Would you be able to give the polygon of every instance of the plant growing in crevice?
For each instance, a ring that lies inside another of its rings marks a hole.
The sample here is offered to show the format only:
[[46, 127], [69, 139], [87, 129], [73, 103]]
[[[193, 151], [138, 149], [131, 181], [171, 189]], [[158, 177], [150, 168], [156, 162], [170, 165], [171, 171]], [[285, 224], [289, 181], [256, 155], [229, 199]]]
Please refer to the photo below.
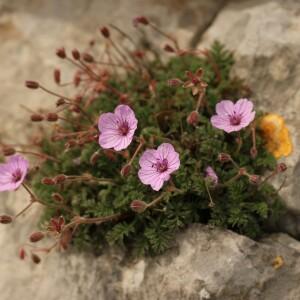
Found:
[[[60, 69], [54, 69], [54, 80], [59, 88], [71, 84], [75, 91], [74, 96], [66, 96], [60, 92], [53, 91], [37, 81], [26, 81], [27, 88], [48, 92], [56, 101], [56, 109], [45, 114], [35, 113], [31, 115], [31, 122], [51, 122], [56, 124], [50, 132], [41, 127], [35, 132], [39, 137], [30, 151], [2, 143], [3, 155], [12, 157], [0, 167], [0, 189], [12, 190], [22, 185], [30, 195], [30, 203], [16, 216], [1, 215], [0, 220], [4, 225], [13, 222], [36, 202], [45, 207], [39, 230], [31, 234], [28, 242], [20, 249], [20, 256], [23, 260], [29, 253], [36, 264], [41, 260], [39, 253], [48, 253], [54, 249], [67, 249], [70, 243], [79, 249], [94, 250], [97, 254], [105, 245], [117, 243], [134, 255], [160, 254], [173, 245], [174, 235], [191, 223], [200, 222], [231, 229], [254, 238], [261, 236], [268, 218], [275, 218], [282, 208], [278, 191], [268, 183], [269, 179], [287, 168], [283, 163], [278, 164], [269, 145], [273, 134], [272, 130], [266, 130], [266, 117], [261, 113], [255, 112], [249, 89], [240, 79], [231, 77], [230, 72], [234, 62], [233, 55], [217, 42], [205, 50], [182, 49], [176, 40], [144, 17], [134, 18], [135, 27], [153, 30], [169, 41], [163, 48], [170, 56], [166, 63], [160, 59], [161, 54], [150, 41], [140, 46], [133, 38], [114, 25], [99, 28], [105, 42], [104, 52], [98, 57], [96, 53], [96, 45], [93, 40], [85, 52], [75, 49], [70, 52], [61, 47], [55, 54], [62, 60], [72, 63], [75, 68], [74, 77], [71, 82], [63, 82]], [[38, 165], [27, 170], [28, 163], [19, 153], [36, 156]], [[54, 242], [39, 246], [47, 235]], [[125, 43], [116, 42], [115, 35], [121, 35]], [[284, 142], [291, 142], [286, 128]]]

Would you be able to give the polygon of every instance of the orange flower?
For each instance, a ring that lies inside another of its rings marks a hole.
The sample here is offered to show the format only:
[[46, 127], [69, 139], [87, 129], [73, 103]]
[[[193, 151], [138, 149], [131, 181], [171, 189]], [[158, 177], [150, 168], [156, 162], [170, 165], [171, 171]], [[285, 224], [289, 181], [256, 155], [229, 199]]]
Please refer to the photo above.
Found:
[[293, 149], [293, 147], [291, 139], [288, 128], [286, 126], [284, 119], [280, 115], [274, 114], [266, 114], [261, 120], [259, 126], [262, 132], [263, 136], [266, 141], [266, 146], [267, 150], [273, 154], [277, 158], [290, 155]]

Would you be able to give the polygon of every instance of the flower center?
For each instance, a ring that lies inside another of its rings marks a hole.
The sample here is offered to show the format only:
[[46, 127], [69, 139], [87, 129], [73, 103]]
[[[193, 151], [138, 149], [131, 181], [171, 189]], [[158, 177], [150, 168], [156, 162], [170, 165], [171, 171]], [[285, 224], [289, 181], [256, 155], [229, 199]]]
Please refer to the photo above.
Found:
[[234, 114], [230, 116], [230, 124], [234, 126], [239, 125], [240, 125], [241, 121], [241, 115], [237, 114], [234, 112]]
[[129, 126], [127, 122], [125, 121], [120, 124], [119, 125], [118, 129], [121, 135], [126, 136], [128, 134], [129, 130]]
[[167, 159], [162, 159], [164, 160], [158, 160], [156, 164], [155, 165], [156, 168], [158, 172], [162, 173], [166, 171], [167, 171], [168, 167], [168, 163]]
[[15, 183], [19, 181], [22, 177], [22, 173], [20, 169], [16, 169], [12, 174], [12, 179], [13, 183]]

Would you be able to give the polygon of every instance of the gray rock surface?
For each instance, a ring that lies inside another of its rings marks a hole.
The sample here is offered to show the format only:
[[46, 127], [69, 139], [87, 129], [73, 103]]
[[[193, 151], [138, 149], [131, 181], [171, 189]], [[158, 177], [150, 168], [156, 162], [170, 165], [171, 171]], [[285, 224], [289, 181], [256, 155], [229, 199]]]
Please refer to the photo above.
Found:
[[[15, 273], [16, 283], [22, 283], [22, 289], [12, 285], [1, 286], [1, 299], [45, 299], [49, 300], [66, 299], [91, 300], [126, 300], [190, 299], [201, 300], [211, 299], [234, 300], [246, 299], [253, 300], [298, 300], [300, 293], [300, 243], [285, 234], [279, 234], [271, 236], [259, 243], [231, 232], [214, 229], [210, 229], [206, 226], [194, 225], [177, 237], [178, 248], [170, 251], [161, 257], [130, 261], [116, 250], [112, 250], [97, 258], [86, 255], [72, 253], [49, 256], [43, 264], [35, 267], [19, 262], [10, 263]], [[276, 270], [272, 264], [276, 256], [281, 256], [284, 264]]]
[[[222, 8], [225, 1], [219, 0], [210, 1], [200, 0], [181, 1], [177, 0], [113, 0], [109, 1], [51, 0], [0, 0], [0, 54], [1, 60], [0, 115], [1, 121], [0, 138], [22, 141], [25, 132], [24, 121], [29, 114], [19, 105], [25, 105], [33, 110], [53, 105], [53, 100], [39, 91], [34, 92], [24, 89], [23, 84], [27, 78], [37, 79], [53, 87], [51, 80], [53, 68], [61, 63], [53, 54], [55, 49], [63, 45], [70, 49], [74, 47], [84, 49], [89, 40], [94, 37], [98, 25], [113, 22], [125, 29], [132, 30], [131, 19], [134, 15], [144, 14], [150, 17], [172, 34], [177, 35], [182, 46], [196, 44], [204, 30], [211, 25], [199, 45], [208, 45], [215, 39], [219, 39], [236, 52], [237, 63], [235, 73], [245, 78], [258, 96], [257, 103], [285, 115], [292, 132], [295, 146], [294, 154], [286, 160], [290, 167], [289, 180], [282, 192], [290, 207], [295, 210], [295, 216], [286, 220], [284, 228], [293, 234], [300, 229], [297, 212], [300, 208], [298, 185], [300, 176], [299, 147], [300, 121], [298, 113], [300, 106], [299, 93], [300, 35], [300, 2], [295, 0], [277, 1], [256, 0], [232, 1]], [[160, 257], [130, 261], [119, 250], [111, 250], [97, 258], [88, 255], [72, 253], [50, 255], [38, 266], [18, 260], [17, 256], [18, 246], [24, 242], [34, 227], [34, 222], [41, 211], [36, 207], [12, 226], [0, 226], [0, 282], [1, 300], [55, 300], [59, 299], [90, 300], [142, 300], [187, 299], [236, 300], [300, 300], [299, 282], [300, 278], [300, 243], [285, 234], [272, 235], [259, 243], [231, 232], [195, 225], [177, 237], [179, 247]], [[14, 214], [26, 205], [29, 197], [21, 189], [16, 193], [0, 194], [0, 212]], [[279, 255], [283, 257], [284, 265], [276, 270], [271, 263]], [[70, 65], [63, 76], [67, 79], [72, 69]], [[217, 13], [217, 19], [210, 25]], [[9, 131], [11, 136], [5, 134]]]
[[[246, 79], [247, 83], [255, 93], [253, 97], [257, 104], [267, 111], [281, 114], [286, 120], [293, 138], [294, 150], [291, 156], [283, 160], [290, 167], [287, 173], [288, 179], [281, 193], [288, 207], [298, 213], [300, 212], [300, 191], [299, 187], [300, 181], [300, 117], [299, 113], [300, 107], [300, 37], [299, 33], [300, 27], [300, 2], [296, 0], [288, 0], [284, 1], [278, 0], [248, 0], [229, 2], [218, 15], [214, 22], [202, 37], [199, 47], [205, 47], [211, 44], [214, 40], [218, 40], [225, 44], [228, 48], [234, 51], [236, 62], [233, 74]], [[282, 182], [283, 176], [277, 180], [277, 186]]]

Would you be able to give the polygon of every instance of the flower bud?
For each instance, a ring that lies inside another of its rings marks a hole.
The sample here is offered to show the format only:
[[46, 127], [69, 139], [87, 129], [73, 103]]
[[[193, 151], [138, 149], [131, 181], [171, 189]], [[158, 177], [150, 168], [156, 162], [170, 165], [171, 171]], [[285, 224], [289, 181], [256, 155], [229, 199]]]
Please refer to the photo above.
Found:
[[34, 122], [39, 122], [44, 120], [44, 116], [40, 114], [32, 114], [31, 117], [31, 121]]
[[60, 184], [64, 182], [65, 182], [65, 181], [67, 178], [67, 176], [63, 174], [61, 174], [57, 175], [54, 179], [54, 180], [56, 184]]
[[114, 151], [109, 149], [104, 150], [103, 152], [108, 159], [112, 161], [116, 161], [116, 156]]
[[81, 82], [81, 78], [79, 74], [76, 74], [73, 79], [73, 82], [76, 88], [77, 87], [79, 86]]
[[90, 163], [91, 165], [95, 165], [100, 156], [100, 155], [97, 150], [96, 152], [94, 152], [90, 158]]
[[87, 53], [83, 53], [83, 60], [88, 63], [93, 63], [94, 62], [94, 58], [91, 54]]
[[12, 147], [4, 147], [2, 150], [4, 156], [10, 156], [15, 154], [16, 152], [16, 150]]
[[25, 249], [23, 247], [19, 249], [19, 258], [22, 260], [24, 260], [26, 255]]
[[60, 246], [65, 250], [66, 250], [71, 242], [73, 234], [73, 231], [71, 230], [64, 230], [61, 235], [59, 242]]
[[135, 58], [136, 57], [140, 59], [144, 58], [145, 54], [145, 52], [140, 50], [136, 50], [132, 52], [132, 54]]
[[29, 238], [30, 242], [35, 243], [41, 240], [45, 237], [45, 234], [43, 232], [39, 231], [32, 233]]
[[200, 117], [198, 112], [196, 111], [192, 111], [187, 118], [187, 123], [191, 125], [195, 126], [197, 125], [199, 121], [199, 117]]
[[164, 50], [167, 52], [174, 53], [175, 51], [173, 47], [168, 44], [167, 43], [164, 47]]
[[39, 87], [39, 83], [35, 81], [27, 80], [26, 82], [25, 80], [25, 85], [27, 88], [34, 89], [38, 89]]
[[52, 193], [52, 194], [51, 196], [54, 201], [59, 203], [64, 202], [64, 199], [62, 195], [58, 193]]
[[65, 104], [67, 102], [62, 98], [61, 98], [57, 100], [56, 105], [58, 107]]
[[240, 176], [247, 175], [247, 170], [244, 168], [240, 168], [238, 172], [238, 173]]
[[129, 175], [131, 170], [131, 165], [129, 164], [127, 164], [123, 166], [120, 173], [121, 175], [121, 176], [125, 177]]
[[12, 223], [13, 219], [11, 216], [7, 215], [1, 215], [0, 218], [0, 223], [3, 224], [8, 224]]
[[65, 59], [66, 57], [66, 53], [64, 47], [60, 48], [59, 47], [56, 51], [56, 55], [60, 58]]
[[52, 178], [46, 177], [42, 179], [41, 183], [45, 185], [55, 185], [55, 182]]
[[279, 163], [276, 167], [277, 172], [280, 173], [285, 172], [287, 169], [287, 167], [285, 163]]
[[149, 23], [148, 19], [144, 16], [138, 16], [133, 19], [133, 24], [136, 28], [138, 25], [139, 24], [148, 25]]
[[56, 68], [53, 73], [54, 81], [56, 84], [60, 84], [61, 80], [61, 74], [60, 70]]
[[79, 60], [80, 58], [80, 53], [77, 49], [73, 49], [72, 51], [72, 55], [74, 59], [75, 60]]
[[231, 161], [231, 156], [229, 154], [225, 153], [219, 153], [218, 158], [219, 161], [222, 162], [226, 162]]
[[168, 86], [173, 87], [177, 87], [181, 85], [182, 85], [182, 81], [180, 79], [176, 78], [172, 79], [169, 79], [167, 82]]
[[147, 205], [144, 201], [138, 200], [133, 200], [130, 205], [130, 207], [133, 211], [138, 213], [142, 213], [147, 209]]
[[101, 33], [104, 38], [109, 38], [110, 36], [110, 32], [108, 28], [104, 26], [105, 27], [101, 27], [100, 30]]
[[52, 122], [56, 122], [58, 119], [58, 114], [54, 113], [47, 113], [46, 118], [47, 121]]
[[36, 264], [39, 264], [41, 261], [41, 259], [37, 254], [33, 253], [32, 252], [31, 257], [32, 261]]
[[252, 159], [255, 159], [257, 157], [257, 153], [258, 153], [256, 148], [254, 147], [253, 146], [250, 150], [250, 155]]
[[261, 181], [261, 177], [257, 175], [253, 174], [254, 175], [249, 175], [249, 182], [256, 185], [260, 183]]

